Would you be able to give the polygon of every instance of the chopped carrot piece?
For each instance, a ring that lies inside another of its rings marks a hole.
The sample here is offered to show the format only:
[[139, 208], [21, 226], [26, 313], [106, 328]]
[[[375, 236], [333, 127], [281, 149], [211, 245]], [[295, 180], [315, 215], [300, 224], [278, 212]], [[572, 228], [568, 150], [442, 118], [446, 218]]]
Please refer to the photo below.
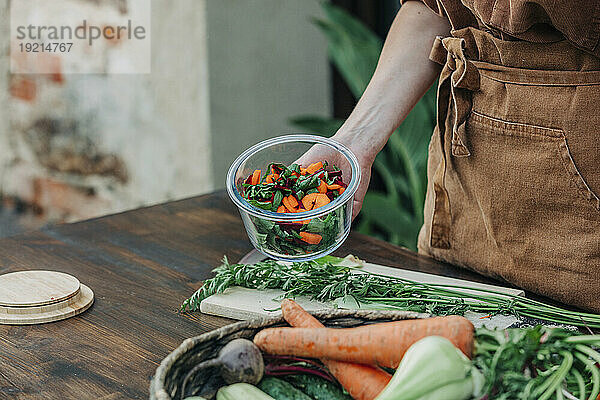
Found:
[[271, 167], [271, 174], [273, 181], [277, 181], [278, 180], [280, 175], [276, 171], [274, 167]]
[[260, 180], [261, 170], [258, 170], [258, 169], [253, 172], [251, 182], [252, 185], [256, 185], [259, 184]]
[[308, 174], [312, 174], [323, 168], [323, 163], [321, 162], [315, 162], [317, 163], [310, 164], [306, 169], [306, 170]]
[[316, 198], [314, 208], [318, 208], [324, 206], [330, 202], [330, 201], [329, 197], [325, 194], [319, 194]]
[[302, 238], [303, 241], [310, 244], [318, 244], [322, 241], [322, 236], [318, 234], [314, 233], [305, 232], [301, 231], [299, 233]]
[[278, 213], [286, 213], [286, 207], [284, 205], [280, 205], [277, 210]]
[[317, 189], [319, 192], [320, 193], [326, 193], [328, 189], [326, 182], [322, 180], [320, 180], [320, 183]]
[[273, 183], [273, 176], [270, 174], [266, 176], [266, 183]]
[[327, 185], [327, 188], [330, 190], [337, 190], [341, 188], [342, 188], [342, 186], [338, 184], [333, 184], [331, 185]]
[[[294, 223], [304, 224], [304, 225], [309, 223], [311, 221], [309, 220], [300, 220], [296, 221], [291, 221]], [[303, 210], [301, 211], [306, 211], [304, 210]]]
[[316, 199], [316, 195], [319, 193], [311, 193], [306, 195], [301, 199], [301, 201], [303, 205], [306, 210], [313, 210]]
[[300, 170], [301, 168], [301, 175], [305, 175], [307, 174], [307, 170], [306, 168], [302, 168], [301, 166]]
[[300, 205], [299, 204], [297, 200], [294, 196], [290, 195], [286, 197], [288, 197], [288, 200], [292, 206], [292, 207], [296, 208]]
[[305, 195], [302, 199], [302, 204], [306, 210], [310, 210], [324, 206], [330, 202], [329, 198], [326, 194], [320, 193], [312, 193]]
[[342, 195], [340, 194], [344, 193], [345, 189], [344, 187], [340, 187], [338, 190], [339, 195]]
[[283, 198], [282, 202], [285, 207], [288, 211], [292, 213], [297, 212], [296, 208], [298, 204], [297, 200], [291, 195], [288, 196]]

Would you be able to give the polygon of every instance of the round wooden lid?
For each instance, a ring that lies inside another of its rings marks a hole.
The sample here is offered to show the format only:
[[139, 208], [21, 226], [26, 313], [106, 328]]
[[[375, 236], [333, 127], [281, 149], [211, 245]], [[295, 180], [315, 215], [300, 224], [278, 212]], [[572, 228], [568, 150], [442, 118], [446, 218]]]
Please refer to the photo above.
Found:
[[38, 324], [62, 320], [79, 314], [85, 311], [92, 305], [94, 298], [92, 290], [82, 283], [76, 295], [59, 302], [45, 305], [20, 307], [0, 306], [0, 324], [17, 325], [21, 325]]
[[23, 271], [8, 273], [0, 276], [0, 306], [19, 307], [32, 307], [50, 304], [57, 303], [70, 298], [78, 294], [80, 290], [80, 283], [78, 279], [68, 274], [54, 271], [33, 270], [35, 271]]

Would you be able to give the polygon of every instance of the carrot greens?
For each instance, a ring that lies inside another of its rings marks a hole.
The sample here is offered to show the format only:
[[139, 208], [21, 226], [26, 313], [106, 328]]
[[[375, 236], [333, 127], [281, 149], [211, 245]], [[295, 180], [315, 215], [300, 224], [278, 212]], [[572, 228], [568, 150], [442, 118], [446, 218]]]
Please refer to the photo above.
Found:
[[484, 374], [486, 383], [485, 391], [491, 399], [507, 400], [528, 399], [544, 400], [549, 399], [585, 399], [595, 400], [600, 392], [600, 371], [596, 363], [600, 362], [600, 354], [590, 346], [600, 346], [600, 335], [578, 335], [568, 330], [538, 326], [530, 329], [509, 329], [502, 331], [494, 331], [481, 328], [477, 330], [475, 340], [476, 344], [473, 362]]

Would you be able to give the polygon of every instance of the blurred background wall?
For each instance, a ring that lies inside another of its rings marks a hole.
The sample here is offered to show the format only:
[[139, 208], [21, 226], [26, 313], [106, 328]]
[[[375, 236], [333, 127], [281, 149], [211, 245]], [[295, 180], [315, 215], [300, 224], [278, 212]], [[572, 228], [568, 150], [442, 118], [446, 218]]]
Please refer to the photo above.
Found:
[[[231, 161], [248, 146], [269, 137], [299, 131], [331, 136], [351, 112], [374, 71], [384, 39], [399, 8], [399, 0], [175, 0], [152, 0], [151, 37], [151, 74], [118, 75], [107, 72], [134, 56], [118, 41], [106, 41], [77, 62], [103, 64], [105, 74], [64, 74], [55, 58], [46, 57], [53, 73], [41, 75], [10, 74], [8, 67], [8, 13], [11, 2], [26, 0], [0, 0], [0, 73], [0, 236], [57, 222], [74, 221], [221, 189]], [[422, 224], [426, 176], [427, 147], [435, 121], [435, 88], [431, 89], [407, 117], [375, 160], [370, 187], [354, 227], [359, 231], [415, 250], [417, 234]], [[86, 8], [95, 25], [109, 24], [117, 16], [135, 15], [135, 0], [65, 0], [71, 9]], [[49, 13], [42, 4], [34, 13]]]
[[212, 176], [215, 188], [223, 188], [227, 170], [234, 158], [251, 145], [266, 138], [296, 131], [289, 125], [289, 117], [301, 113], [331, 113], [332, 97], [326, 39], [311, 22], [311, 18], [320, 17], [323, 13], [317, 0], [208, 0], [207, 12], [212, 149], [214, 154]]
[[[231, 160], [249, 145], [268, 137], [292, 131], [286, 119], [296, 113], [331, 113], [330, 71], [326, 51], [326, 41], [309, 19], [322, 13], [317, 1], [309, 0], [152, 0], [152, 72], [148, 74], [62, 74], [59, 63], [51, 75], [10, 74], [8, 66], [8, 33], [10, 0], [0, 0], [0, 47], [4, 55], [0, 65], [0, 235], [5, 235], [55, 222], [74, 221], [141, 206], [203, 193], [224, 187], [224, 177]], [[112, 15], [129, 13], [128, 0], [69, 0], [71, 7], [93, 7], [94, 23], [109, 22]], [[127, 57], [115, 42], [95, 49], [95, 53], [78, 61], [83, 65], [93, 59], [105, 63], [106, 71]]]

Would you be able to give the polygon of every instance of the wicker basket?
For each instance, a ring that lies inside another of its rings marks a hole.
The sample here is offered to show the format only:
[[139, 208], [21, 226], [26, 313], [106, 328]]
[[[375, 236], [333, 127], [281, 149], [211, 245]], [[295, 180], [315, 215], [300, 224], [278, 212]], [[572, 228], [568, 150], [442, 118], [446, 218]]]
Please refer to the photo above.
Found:
[[[245, 338], [252, 339], [257, 332], [266, 327], [287, 326], [284, 320], [280, 318], [259, 319], [235, 323], [193, 338], [186, 339], [182, 344], [165, 358], [157, 369], [150, 386], [150, 400], [181, 400], [180, 387], [185, 374], [199, 362], [216, 357], [220, 349], [231, 340], [237, 338]], [[430, 315], [415, 312], [393, 311], [340, 310], [329, 310], [311, 313], [328, 327], [353, 327], [366, 324], [408, 319], [426, 318]], [[204, 377], [200, 377], [191, 382], [193, 387], [202, 385]]]

